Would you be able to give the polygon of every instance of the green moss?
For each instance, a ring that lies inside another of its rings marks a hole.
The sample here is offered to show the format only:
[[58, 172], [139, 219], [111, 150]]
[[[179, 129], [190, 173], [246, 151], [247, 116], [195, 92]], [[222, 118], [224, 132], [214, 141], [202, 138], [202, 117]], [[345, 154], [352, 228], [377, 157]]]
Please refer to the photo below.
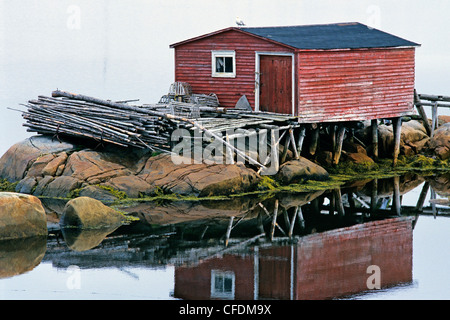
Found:
[[261, 176], [261, 178], [258, 184], [256, 189], [259, 191], [265, 191], [269, 190], [272, 191], [276, 190], [280, 187], [278, 183], [272, 178], [268, 176]]
[[99, 185], [98, 186], [99, 188], [107, 191], [117, 198], [119, 201], [122, 200], [126, 199], [128, 197], [126, 193], [124, 191], [120, 191], [114, 188], [109, 186]]
[[4, 179], [0, 179], [0, 191], [5, 192], [15, 192], [15, 189], [18, 183], [19, 182], [9, 182], [8, 180]]

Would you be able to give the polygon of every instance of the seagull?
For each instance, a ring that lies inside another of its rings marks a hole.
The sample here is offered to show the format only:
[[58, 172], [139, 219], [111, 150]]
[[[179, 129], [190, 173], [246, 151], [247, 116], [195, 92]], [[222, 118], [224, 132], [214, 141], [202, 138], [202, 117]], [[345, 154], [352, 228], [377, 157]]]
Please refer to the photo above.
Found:
[[237, 26], [245, 26], [245, 23], [238, 17], [236, 17], [236, 22]]

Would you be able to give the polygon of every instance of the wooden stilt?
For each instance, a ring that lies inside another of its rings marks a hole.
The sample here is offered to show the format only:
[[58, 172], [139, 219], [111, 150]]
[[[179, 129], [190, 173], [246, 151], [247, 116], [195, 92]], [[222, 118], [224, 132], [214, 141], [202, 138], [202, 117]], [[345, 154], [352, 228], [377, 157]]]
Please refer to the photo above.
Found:
[[427, 132], [427, 134], [431, 136], [431, 127], [428, 121], [427, 115], [426, 114], [421, 103], [419, 96], [416, 91], [415, 89], [414, 92], [414, 102], [418, 111], [418, 112], [422, 119], [423, 124]]
[[311, 156], [313, 156], [315, 155], [318, 144], [319, 138], [319, 125], [317, 124], [313, 124], [312, 127], [311, 143], [310, 145], [309, 152]]
[[296, 143], [295, 145], [295, 140], [293, 130], [291, 127], [289, 130], [289, 134], [292, 147], [292, 149], [294, 153], [294, 157], [295, 159], [299, 159], [299, 154], [297, 150]]
[[433, 137], [434, 133], [434, 132], [437, 128], [438, 124], [438, 106], [436, 101], [432, 107], [432, 117], [431, 130], [430, 137]]
[[275, 138], [275, 130], [271, 130], [271, 161], [273, 161], [273, 163], [271, 163], [271, 169], [272, 167], [275, 173], [278, 172], [279, 168], [279, 159], [278, 146], [277, 142]]
[[398, 156], [400, 151], [400, 147], [401, 131], [402, 120], [401, 117], [399, 117], [393, 119], [393, 129], [394, 141], [393, 160], [393, 166], [395, 167], [397, 163]]
[[290, 135], [287, 135], [285, 139], [285, 142], [282, 155], [280, 161], [281, 164], [285, 162], [289, 148], [291, 142], [291, 138]]
[[338, 129], [336, 136], [336, 147], [333, 153], [333, 160], [332, 162], [334, 166], [338, 164], [341, 155], [343, 142], [346, 130], [344, 126], [340, 125], [339, 124]]
[[301, 126], [301, 127], [299, 131], [297, 143], [297, 152], [299, 156], [301, 155], [303, 144], [305, 136], [305, 132], [306, 130], [305, 126]]
[[[225, 144], [226, 152], [226, 163], [229, 164], [234, 164], [234, 154], [232, 150], [226, 145]], [[229, 145], [230, 143], [230, 141], [228, 133], [226, 135], [226, 141]]]
[[377, 119], [373, 119], [372, 121], [371, 119], [371, 124], [372, 142], [373, 160], [376, 161], [378, 160], [378, 121]]

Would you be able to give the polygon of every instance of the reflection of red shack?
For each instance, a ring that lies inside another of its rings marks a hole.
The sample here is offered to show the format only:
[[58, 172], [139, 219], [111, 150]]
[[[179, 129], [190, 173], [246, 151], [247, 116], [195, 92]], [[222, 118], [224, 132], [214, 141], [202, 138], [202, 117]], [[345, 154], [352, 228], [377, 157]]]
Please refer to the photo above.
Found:
[[366, 269], [373, 264], [379, 267], [381, 288], [412, 281], [412, 230], [411, 219], [402, 217], [362, 224], [304, 237], [296, 245], [288, 246], [259, 247], [250, 255], [225, 255], [221, 258], [210, 259], [194, 267], [177, 267], [175, 271], [175, 297], [187, 299], [326, 299], [357, 293], [368, 290], [366, 282], [371, 275]]

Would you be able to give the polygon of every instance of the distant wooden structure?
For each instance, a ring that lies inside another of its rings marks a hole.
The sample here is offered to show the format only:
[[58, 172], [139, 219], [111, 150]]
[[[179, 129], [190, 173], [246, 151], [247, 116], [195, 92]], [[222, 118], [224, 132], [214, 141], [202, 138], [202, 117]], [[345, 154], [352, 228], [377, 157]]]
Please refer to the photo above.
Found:
[[[399, 118], [410, 113], [414, 106], [414, 85], [415, 51], [418, 44], [359, 23], [338, 23], [334, 24], [279, 27], [240, 28], [231, 27], [172, 44], [170, 47], [175, 49], [175, 80], [189, 83], [195, 93], [216, 93], [223, 107], [233, 107], [241, 96], [245, 95], [254, 110], [294, 115], [307, 128], [312, 140], [311, 155], [315, 152], [315, 145], [320, 127], [330, 127], [335, 155], [333, 162], [338, 163], [343, 139], [346, 131], [356, 121], [372, 120], [374, 138], [376, 133], [378, 119], [393, 119], [397, 137], [394, 153], [394, 165], [398, 154], [401, 123]], [[305, 132], [297, 129], [297, 135]], [[336, 130], [336, 124], [342, 124]]]

